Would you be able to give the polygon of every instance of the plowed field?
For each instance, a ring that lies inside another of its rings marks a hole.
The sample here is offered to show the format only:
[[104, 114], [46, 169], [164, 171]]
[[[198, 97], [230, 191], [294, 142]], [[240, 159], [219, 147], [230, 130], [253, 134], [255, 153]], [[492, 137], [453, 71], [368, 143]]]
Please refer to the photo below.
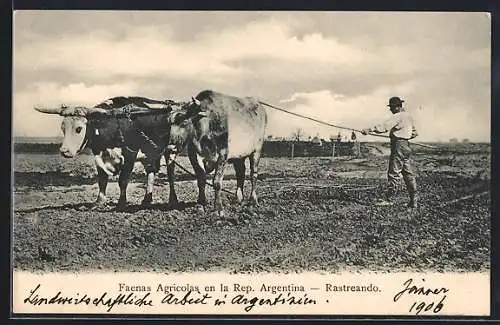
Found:
[[[237, 204], [234, 195], [222, 194], [227, 218], [219, 219], [210, 211], [204, 211], [195, 205], [197, 193], [196, 183], [191, 176], [178, 169], [176, 187], [180, 205], [172, 210], [162, 203], [169, 198], [164, 166], [155, 186], [154, 204], [147, 208], [140, 206], [146, 179], [141, 165], [137, 164], [128, 191], [129, 207], [118, 212], [113, 205], [99, 210], [90, 209], [98, 193], [91, 157], [83, 155], [69, 161], [57, 155], [20, 153], [14, 156], [14, 198], [13, 231], [14, 268], [21, 270], [80, 270], [137, 271], [144, 270], [167, 271], [184, 271], [276, 272], [358, 270], [391, 271], [398, 270], [473, 271], [490, 269], [490, 149], [488, 145], [472, 146], [467, 149], [443, 148], [439, 150], [420, 151], [415, 147], [414, 161], [422, 205], [417, 211], [409, 212], [405, 208], [408, 198], [402, 187], [393, 207], [377, 207], [372, 203], [383, 195], [388, 157], [368, 149], [360, 158], [262, 158], [257, 192], [260, 198], [258, 207], [246, 202], [241, 206]], [[234, 193], [236, 186], [233, 168], [228, 166], [223, 187]], [[108, 197], [116, 203], [119, 194], [117, 182], [114, 178], [108, 186]], [[191, 170], [186, 157], [179, 157], [179, 163]], [[213, 190], [207, 186], [208, 199], [212, 204]], [[248, 196], [250, 184], [247, 180], [244, 195]]]

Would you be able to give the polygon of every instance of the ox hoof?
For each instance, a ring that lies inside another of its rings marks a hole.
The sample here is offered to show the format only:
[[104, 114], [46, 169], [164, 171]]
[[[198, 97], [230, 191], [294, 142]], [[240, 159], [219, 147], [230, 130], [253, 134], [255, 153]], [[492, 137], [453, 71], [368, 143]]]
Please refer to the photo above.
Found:
[[179, 205], [179, 203], [177, 197], [173, 197], [175, 198], [170, 198], [168, 202], [168, 206], [171, 207], [175, 207]]
[[104, 210], [110, 207], [109, 206], [107, 203], [98, 203], [100, 204], [94, 203], [90, 208], [91, 211], [95, 211]]
[[115, 211], [118, 212], [126, 212], [127, 210], [128, 205], [118, 205], [115, 207]]
[[109, 201], [106, 199], [99, 199], [95, 201], [94, 204], [95, 205], [107, 205]]
[[227, 216], [229, 217], [219, 218], [219, 219], [215, 221], [215, 225], [219, 226], [223, 226], [232, 225], [234, 226], [239, 224], [241, 222], [239, 217], [235, 216], [233, 217]]
[[100, 197], [91, 205], [90, 209], [92, 210], [96, 210], [103, 209], [109, 207], [109, 202], [106, 198]]
[[165, 203], [164, 207], [168, 210], [174, 210], [179, 207], [179, 203], [177, 202], [169, 202]]
[[153, 200], [152, 199], [152, 194], [150, 193], [151, 194], [146, 194], [142, 201], [141, 200], [141, 205], [146, 206], [147, 206], [151, 205]]
[[118, 200], [116, 208], [118, 209], [122, 209], [126, 207], [127, 207], [127, 201], [123, 199], [119, 199], [121, 200]]
[[209, 214], [209, 218], [214, 222], [217, 224], [219, 224], [222, 222], [226, 221], [226, 219], [224, 211], [220, 211], [212, 210]]
[[197, 204], [197, 206], [196, 207], [198, 212], [201, 213], [205, 213], [206, 211], [206, 206], [201, 204]]

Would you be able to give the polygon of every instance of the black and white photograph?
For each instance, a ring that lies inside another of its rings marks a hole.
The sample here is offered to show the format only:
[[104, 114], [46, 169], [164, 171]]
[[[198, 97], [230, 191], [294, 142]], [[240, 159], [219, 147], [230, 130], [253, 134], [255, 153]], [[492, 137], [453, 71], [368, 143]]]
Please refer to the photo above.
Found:
[[[230, 294], [244, 292], [227, 304], [243, 304], [244, 299], [258, 297], [274, 285], [282, 297], [301, 297], [301, 304], [321, 304], [314, 291], [321, 291], [323, 305], [347, 290], [342, 282], [317, 283], [317, 287], [288, 281], [287, 275], [308, 280], [309, 274], [422, 274], [408, 280], [404, 277], [393, 286], [403, 290], [381, 289], [394, 303], [408, 292], [416, 297], [394, 313], [440, 315], [435, 307], [453, 299], [454, 288], [424, 280], [424, 274], [481, 276], [485, 296], [453, 301], [467, 305], [483, 299], [489, 309], [491, 181], [491, 16], [483, 12], [189, 11], [118, 11], [18, 10], [13, 17], [12, 194], [12, 266], [14, 274], [86, 274], [87, 287], [95, 274], [216, 274], [252, 277], [272, 274], [283, 280], [278, 283], [255, 284], [247, 291], [232, 282], [228, 286]], [[152, 293], [178, 295], [179, 299], [202, 294], [186, 282], [171, 287], [127, 282], [118, 278], [112, 286], [119, 293]], [[35, 310], [60, 291], [59, 286], [44, 298], [42, 288], [28, 287], [26, 292], [17, 290], [14, 275], [14, 294]], [[253, 303], [251, 313], [270, 313], [271, 303]], [[376, 283], [347, 287], [368, 294]], [[337, 313], [326, 305], [322, 314]]]

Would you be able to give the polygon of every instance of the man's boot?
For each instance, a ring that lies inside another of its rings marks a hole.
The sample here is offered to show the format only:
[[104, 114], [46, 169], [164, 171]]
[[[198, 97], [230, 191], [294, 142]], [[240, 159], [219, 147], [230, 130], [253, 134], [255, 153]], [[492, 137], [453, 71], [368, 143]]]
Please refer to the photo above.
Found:
[[389, 206], [393, 204], [392, 200], [395, 192], [392, 188], [389, 188], [386, 193], [385, 195], [385, 199], [380, 200], [375, 204], [378, 206]]
[[411, 209], [416, 209], [418, 206], [418, 197], [415, 192], [411, 193], [410, 194], [410, 201], [408, 207]]

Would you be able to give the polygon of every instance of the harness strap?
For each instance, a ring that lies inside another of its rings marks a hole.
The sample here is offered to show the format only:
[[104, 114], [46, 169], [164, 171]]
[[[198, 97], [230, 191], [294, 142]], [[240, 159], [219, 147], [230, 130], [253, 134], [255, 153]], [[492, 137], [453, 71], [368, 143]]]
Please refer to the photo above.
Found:
[[82, 144], [79, 149], [78, 152], [80, 152], [84, 150], [89, 140], [89, 138], [87, 134], [87, 132], [84, 139], [84, 142], [83, 140]]
[[[168, 113], [164, 110], [153, 110], [145, 112], [141, 111], [134, 111], [133, 109], [138, 108], [134, 104], [124, 105], [119, 111], [113, 111], [110, 117], [115, 118], [116, 124], [118, 131], [118, 140], [120, 144], [120, 147], [130, 152], [134, 152], [137, 151], [132, 149], [128, 146], [120, 124], [120, 118], [127, 118], [131, 124], [135, 131], [137, 137], [142, 141], [142, 145], [145, 145], [151, 149], [159, 155], [161, 155], [162, 151], [161, 147], [152, 139], [140, 128], [136, 124], [132, 118], [132, 116], [152, 115], [158, 115]], [[86, 145], [89, 138], [89, 132], [93, 132], [89, 129], [92, 129], [90, 121], [89, 122], [85, 141], [82, 145], [82, 149]], [[161, 138], [170, 132], [167, 132], [162, 135], [158, 136]], [[151, 151], [146, 149], [145, 151]]]
[[[154, 151], [160, 156], [162, 152], [161, 147], [156, 144], [156, 142], [151, 139], [141, 128], [137, 127], [136, 123], [132, 120], [131, 115], [129, 111], [125, 111], [125, 116], [131, 124], [136, 132], [137, 136], [142, 140], [143, 144], [149, 145], [152, 149]], [[121, 142], [121, 146], [127, 150], [132, 152], [135, 150], [130, 149], [127, 144], [125, 138], [121, 129], [118, 116], [116, 116], [116, 120], [119, 134], [119, 141]], [[149, 150], [144, 150], [147, 151]]]
[[87, 145], [90, 138], [89, 133], [91, 133], [90, 121], [88, 121], [87, 124], [85, 135], [84, 139], [80, 147], [77, 152], [78, 153], [79, 153], [85, 149], [86, 145]]

